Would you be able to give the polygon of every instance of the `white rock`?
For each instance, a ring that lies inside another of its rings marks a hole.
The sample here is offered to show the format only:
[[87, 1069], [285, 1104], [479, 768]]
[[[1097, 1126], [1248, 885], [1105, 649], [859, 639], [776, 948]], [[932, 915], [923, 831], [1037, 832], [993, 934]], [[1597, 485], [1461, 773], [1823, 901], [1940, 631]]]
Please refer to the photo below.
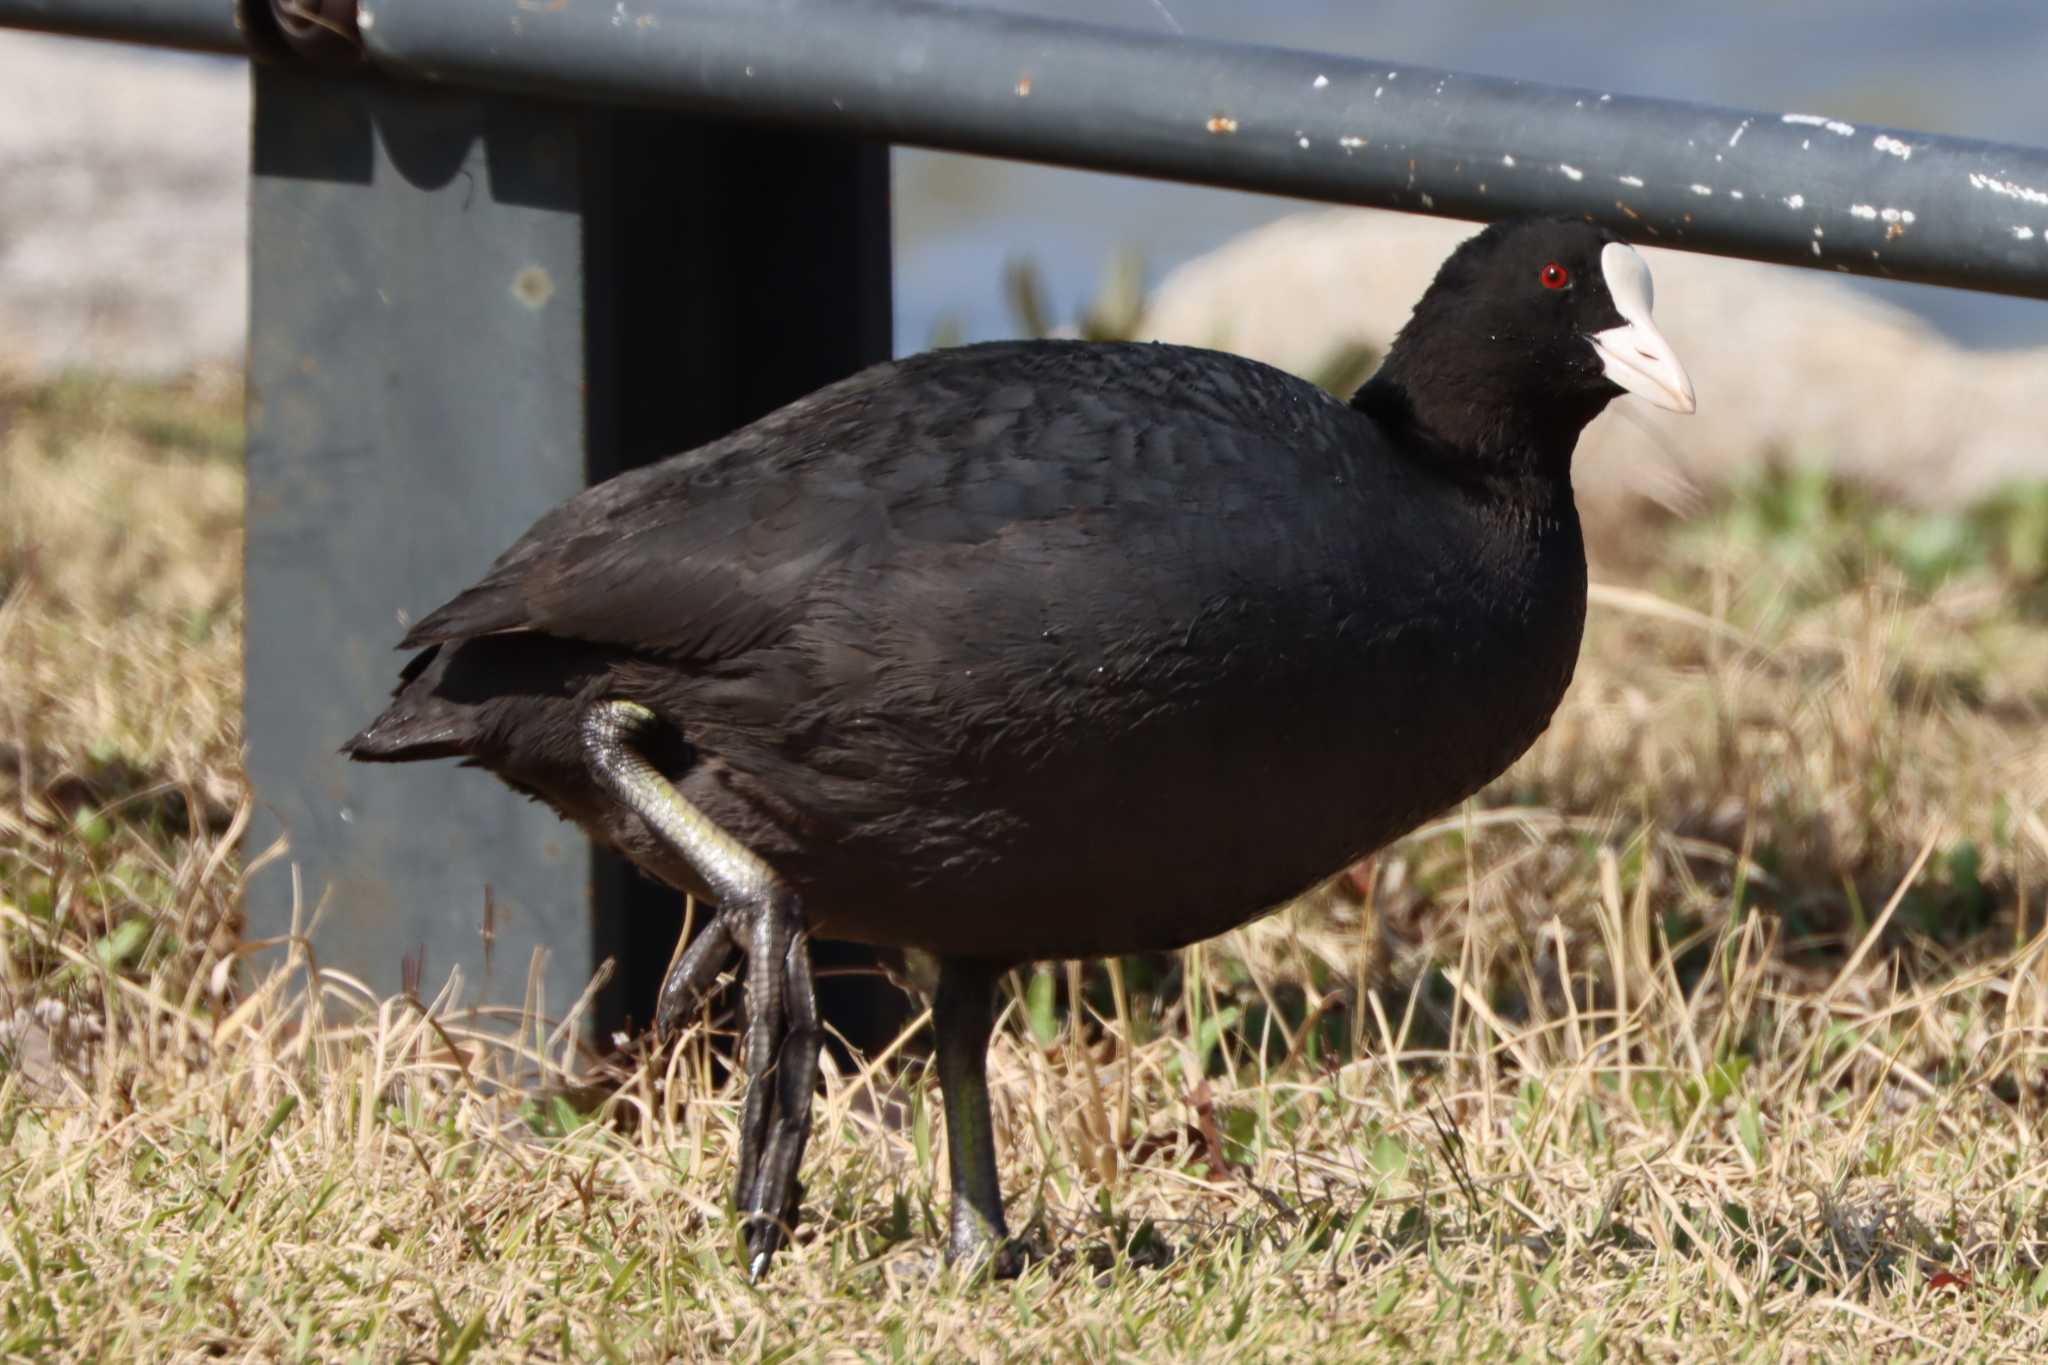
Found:
[[244, 63], [150, 53], [136, 48], [0, 30], [0, 303], [0, 355], [10, 366], [45, 372], [79, 366], [161, 374], [240, 354], [246, 323], [246, 215], [250, 78]]

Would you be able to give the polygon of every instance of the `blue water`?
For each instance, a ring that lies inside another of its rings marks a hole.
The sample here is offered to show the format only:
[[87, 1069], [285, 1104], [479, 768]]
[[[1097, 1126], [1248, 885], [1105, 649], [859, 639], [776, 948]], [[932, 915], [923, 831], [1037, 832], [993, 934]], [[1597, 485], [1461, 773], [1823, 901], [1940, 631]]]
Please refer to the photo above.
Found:
[[[1739, 107], [1798, 110], [2006, 142], [2048, 146], [2048, 4], [1883, 0], [1734, 0], [1681, 6], [1602, 0], [1385, 0], [999, 0], [953, 0], [963, 6], [1002, 8], [1159, 33], [1252, 42]], [[1000, 288], [1005, 262], [1025, 258], [1037, 264], [1060, 317], [1072, 317], [1092, 295], [1106, 266], [1121, 248], [1140, 251], [1152, 278], [1258, 224], [1304, 207], [1286, 200], [908, 150], [897, 153], [897, 345], [919, 350], [943, 328], [971, 340], [1014, 331]], [[1875, 280], [1853, 286], [1913, 310], [1969, 346], [2048, 343], [2048, 304]]]

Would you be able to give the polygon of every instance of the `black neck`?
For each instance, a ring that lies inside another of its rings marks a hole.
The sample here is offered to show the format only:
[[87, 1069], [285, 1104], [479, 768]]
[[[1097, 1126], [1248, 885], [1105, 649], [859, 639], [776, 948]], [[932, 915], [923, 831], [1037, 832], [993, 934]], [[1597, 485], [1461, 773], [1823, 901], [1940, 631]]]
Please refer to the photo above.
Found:
[[1603, 394], [1502, 391], [1502, 379], [1513, 367], [1481, 367], [1461, 358], [1419, 354], [1398, 342], [1378, 371], [1351, 399], [1351, 406], [1374, 419], [1402, 448], [1416, 452], [1458, 481], [1500, 486], [1569, 485], [1570, 462], [1580, 431], [1609, 401]]

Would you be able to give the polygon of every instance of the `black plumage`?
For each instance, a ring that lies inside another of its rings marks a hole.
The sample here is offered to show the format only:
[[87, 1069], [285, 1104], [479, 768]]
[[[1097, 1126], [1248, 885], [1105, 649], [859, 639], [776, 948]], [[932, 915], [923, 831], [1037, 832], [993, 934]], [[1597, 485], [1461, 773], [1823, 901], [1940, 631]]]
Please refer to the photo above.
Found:
[[[1168, 948], [1214, 935], [1283, 902], [1491, 781], [1540, 734], [1571, 678], [1585, 612], [1586, 569], [1568, 472], [1578, 430], [1624, 387], [1689, 410], [1690, 390], [1648, 318], [1648, 282], [1633, 251], [1585, 224], [1545, 220], [1489, 228], [1451, 257], [1374, 378], [1348, 403], [1255, 361], [1181, 346], [1041, 341], [961, 347], [870, 368], [706, 446], [596, 485], [543, 517], [475, 585], [416, 624], [402, 646], [418, 649], [388, 710], [348, 746], [358, 760], [461, 757], [546, 802], [665, 881], [711, 900], [747, 898], [663, 830], [661, 784], [772, 872], [781, 911], [728, 905], [735, 931], [775, 913], [813, 935], [924, 949], [955, 970], [954, 1034], [975, 1065], [947, 1088], [949, 1119], [973, 1129], [951, 1091], [978, 1091], [988, 977], [1016, 961]], [[1001, 1234], [1000, 1197], [973, 1187], [981, 1154], [955, 1148], [956, 1200], [979, 1204], [983, 1227], [954, 1225], [956, 1253]], [[750, 1193], [743, 1160], [742, 1211], [787, 1224], [793, 1192]], [[615, 750], [644, 756], [657, 785], [631, 788], [601, 759]], [[626, 728], [592, 737], [593, 709], [617, 703]]]

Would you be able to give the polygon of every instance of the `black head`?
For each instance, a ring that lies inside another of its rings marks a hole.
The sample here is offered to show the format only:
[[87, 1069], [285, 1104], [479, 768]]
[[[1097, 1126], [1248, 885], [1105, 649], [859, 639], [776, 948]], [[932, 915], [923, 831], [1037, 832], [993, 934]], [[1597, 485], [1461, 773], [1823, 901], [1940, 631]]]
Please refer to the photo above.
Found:
[[1648, 268], [1635, 250], [1607, 229], [1566, 218], [1498, 222], [1463, 243], [1445, 262], [1357, 404], [1383, 420], [1411, 431], [1448, 456], [1466, 457], [1492, 465], [1533, 465], [1562, 476], [1580, 430], [1613, 398], [1627, 391], [1674, 411], [1694, 410], [1691, 384], [1651, 317], [1653, 294]]

